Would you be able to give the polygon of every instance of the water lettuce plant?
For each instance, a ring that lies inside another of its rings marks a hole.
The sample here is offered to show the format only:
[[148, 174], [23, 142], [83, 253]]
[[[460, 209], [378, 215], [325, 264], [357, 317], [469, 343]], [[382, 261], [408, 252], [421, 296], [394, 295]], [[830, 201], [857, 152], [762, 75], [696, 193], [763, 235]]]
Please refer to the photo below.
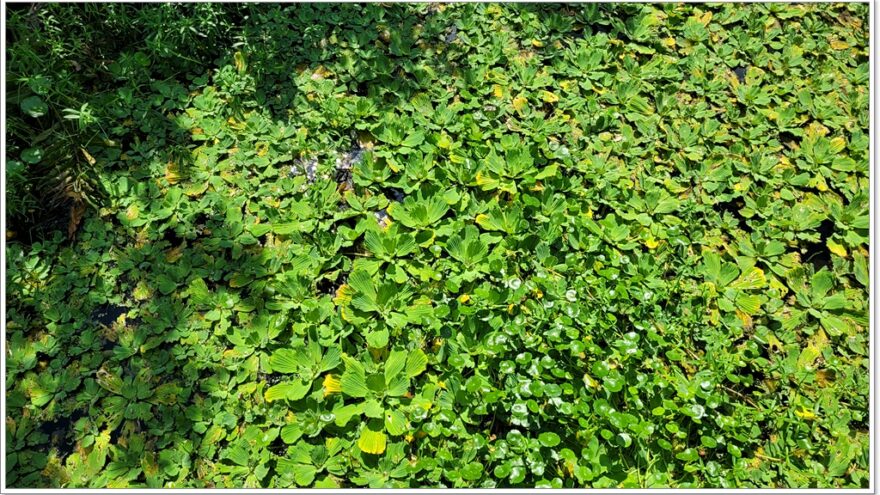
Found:
[[[265, 4], [59, 5], [13, 11], [9, 53], [7, 177], [21, 182], [66, 156], [88, 170], [95, 206], [72, 199], [55, 230], [35, 240], [9, 231], [6, 248], [6, 480], [9, 487], [244, 487], [867, 488], [869, 480], [869, 344], [868, 7], [864, 4]], [[33, 60], [65, 53], [71, 64], [39, 65]], [[96, 33], [123, 33], [138, 39], [117, 45]], [[77, 30], [67, 38], [53, 20], [70, 19]], [[75, 39], [103, 39], [89, 51]], [[43, 38], [26, 37], [24, 26], [34, 26]], [[51, 129], [72, 129], [63, 143]]]

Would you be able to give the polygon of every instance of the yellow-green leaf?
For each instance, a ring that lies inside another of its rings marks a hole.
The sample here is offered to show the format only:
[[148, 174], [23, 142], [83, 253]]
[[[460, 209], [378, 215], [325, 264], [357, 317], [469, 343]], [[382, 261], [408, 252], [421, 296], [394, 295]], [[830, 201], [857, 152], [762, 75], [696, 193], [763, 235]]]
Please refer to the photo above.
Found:
[[385, 451], [386, 445], [386, 436], [384, 432], [375, 430], [368, 426], [367, 426], [362, 429], [361, 435], [357, 443], [358, 446], [363, 452], [371, 454], [381, 454]]
[[306, 395], [310, 388], [310, 384], [307, 384], [301, 381], [282, 383], [273, 386], [266, 390], [265, 395], [265, 400], [268, 402], [283, 399], [294, 401], [300, 399]]
[[838, 256], [846, 258], [848, 254], [846, 248], [842, 245], [829, 238], [826, 242], [826, 244], [829, 250], [830, 251]]
[[760, 269], [756, 267], [752, 267], [741, 274], [737, 280], [730, 284], [731, 288], [742, 290], [762, 288], [767, 284], [764, 272]]

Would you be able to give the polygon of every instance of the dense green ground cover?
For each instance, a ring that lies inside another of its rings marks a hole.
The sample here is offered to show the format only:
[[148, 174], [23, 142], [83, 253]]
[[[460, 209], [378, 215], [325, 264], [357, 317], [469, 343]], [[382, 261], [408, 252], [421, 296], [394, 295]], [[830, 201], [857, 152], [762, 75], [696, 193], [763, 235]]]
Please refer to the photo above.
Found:
[[[6, 471], [8, 486], [125, 487], [455, 486], [652, 487], [866, 487], [868, 482], [868, 8], [865, 4], [579, 5], [262, 5], [49, 5], [10, 13], [7, 175], [11, 237], [7, 244]], [[39, 212], [60, 215], [53, 235]]]

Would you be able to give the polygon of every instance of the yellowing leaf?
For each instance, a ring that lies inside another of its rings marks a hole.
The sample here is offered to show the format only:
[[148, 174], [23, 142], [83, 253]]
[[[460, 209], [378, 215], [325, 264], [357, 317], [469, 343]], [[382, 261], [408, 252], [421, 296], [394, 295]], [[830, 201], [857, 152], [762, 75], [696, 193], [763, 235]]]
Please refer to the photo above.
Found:
[[512, 103], [514, 108], [517, 112], [522, 112], [528, 102], [527, 99], [521, 96], [519, 96], [515, 98], [514, 99]]
[[553, 103], [558, 102], [559, 98], [554, 93], [549, 91], [543, 90], [541, 93], [542, 100], [548, 103]]
[[132, 221], [138, 218], [139, 214], [139, 208], [135, 205], [130, 205], [126, 210], [125, 216], [127, 220]]
[[807, 127], [804, 131], [804, 135], [807, 137], [825, 136], [829, 133], [829, 129], [820, 123], [813, 120]]
[[835, 50], [843, 50], [849, 48], [849, 46], [846, 42], [838, 40], [835, 40], [830, 43], [831, 48]]
[[751, 316], [737, 309], [735, 312], [736, 316], [742, 321], [744, 328], [749, 329], [753, 327], [753, 320]]
[[817, 415], [812, 411], [801, 407], [794, 413], [799, 417], [806, 420], [813, 420], [817, 418]]
[[823, 370], [825, 369], [816, 371], [816, 381], [819, 386], [824, 388], [833, 385], [835, 377], [835, 373], [831, 370]]
[[826, 242], [828, 249], [833, 253], [843, 258], [846, 258], [848, 254], [847, 251], [843, 245], [839, 244], [833, 240], [829, 238]]
[[349, 303], [355, 293], [355, 291], [352, 287], [347, 284], [343, 284], [337, 289], [335, 297], [333, 300], [334, 304], [339, 305], [344, 305]]
[[701, 16], [697, 19], [698, 21], [699, 22], [705, 26], [707, 26], [711, 20], [713, 16], [713, 12], [712, 11], [708, 11]]
[[480, 186], [486, 185], [493, 184], [497, 183], [497, 181], [493, 179], [482, 174], [482, 172], [477, 172], [475, 179], [476, 184]]
[[598, 389], [599, 387], [599, 383], [587, 373], [585, 373], [583, 377], [584, 384], [589, 388], [594, 389]]
[[346, 308], [342, 307], [340, 310], [340, 315], [343, 321], [345, 321], [351, 323], [351, 317], [348, 313]]
[[262, 142], [256, 144], [255, 148], [257, 152], [257, 156], [262, 157], [266, 155], [268, 153], [269, 147], [268, 143]]
[[385, 451], [386, 443], [386, 437], [384, 432], [374, 430], [369, 427], [365, 427], [362, 431], [359, 439], [357, 443], [358, 446], [363, 452], [371, 454], [381, 454]]
[[450, 149], [452, 145], [452, 141], [450, 137], [444, 132], [443, 132], [439, 138], [438, 137], [437, 146], [442, 149]]
[[645, 246], [652, 250], [659, 246], [659, 241], [658, 241], [652, 237], [654, 236], [648, 238], [648, 239], [644, 241]]
[[726, 78], [730, 84], [733, 89], [736, 90], [740, 84], [738, 79], [735, 74], [731, 73], [727, 74]]
[[314, 71], [311, 77], [312, 80], [322, 80], [330, 76], [331, 76], [331, 72], [329, 72], [322, 64]]
[[184, 245], [185, 244], [181, 244], [181, 245], [168, 251], [165, 257], [165, 261], [169, 263], [173, 263], [180, 259], [183, 253]]
[[458, 302], [463, 304], [466, 303], [470, 300], [470, 296], [468, 294], [464, 294], [458, 297]]
[[531, 42], [532, 46], [537, 47], [539, 48], [544, 46], [544, 43], [541, 41], [536, 39], [532, 39]]
[[179, 166], [175, 163], [169, 160], [166, 165], [165, 176], [166, 180], [171, 184], [176, 184], [182, 178], [180, 173]]
[[191, 184], [184, 187], [183, 191], [187, 196], [194, 197], [200, 196], [202, 194], [207, 190], [209, 186], [209, 182], [203, 182], [199, 183]]
[[310, 384], [299, 381], [289, 382], [276, 384], [265, 391], [264, 397], [267, 402], [271, 402], [283, 399], [294, 401], [300, 399], [306, 395], [310, 388]]
[[846, 140], [842, 137], [838, 136], [830, 140], [830, 146], [829, 150], [833, 153], [838, 153], [843, 150], [846, 146]]
[[739, 278], [729, 285], [731, 288], [743, 290], [748, 289], [756, 289], [764, 287], [767, 284], [764, 272], [760, 268], [752, 267], [741, 274]]
[[503, 88], [500, 85], [497, 84], [493, 85], [493, 95], [497, 98], [502, 98], [504, 94]]
[[152, 292], [149, 287], [145, 282], [141, 281], [133, 290], [132, 294], [135, 300], [142, 301], [146, 300], [152, 297]]
[[821, 356], [823, 348], [827, 346], [828, 342], [827, 334], [821, 328], [811, 337], [807, 346], [803, 349], [798, 357], [797, 364], [797, 368], [805, 368], [812, 367], [817, 359]]
[[238, 51], [234, 53], [233, 59], [234, 57], [234, 62], [236, 69], [239, 73], [243, 73], [246, 69], [246, 63], [245, 58], [241, 51]]

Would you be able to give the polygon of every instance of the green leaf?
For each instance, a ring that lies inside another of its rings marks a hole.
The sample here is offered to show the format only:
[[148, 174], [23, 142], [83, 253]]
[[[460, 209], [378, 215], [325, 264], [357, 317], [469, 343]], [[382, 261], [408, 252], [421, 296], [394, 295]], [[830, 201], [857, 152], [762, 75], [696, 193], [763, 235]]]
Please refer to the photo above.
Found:
[[678, 459], [689, 463], [695, 461], [699, 459], [699, 454], [697, 450], [692, 448], [688, 448], [674, 456]]
[[820, 320], [822, 326], [830, 336], [839, 336], [849, 333], [850, 327], [844, 319], [830, 314], [825, 314]]
[[410, 383], [408, 378], [402, 374], [398, 374], [390, 379], [386, 386], [386, 395], [393, 397], [399, 397], [405, 395], [409, 388]]
[[274, 233], [280, 235], [290, 235], [296, 232], [298, 232], [308, 227], [307, 223], [301, 222], [291, 222], [287, 223], [278, 223], [272, 224], [271, 228]]
[[288, 424], [282, 427], [280, 433], [281, 438], [284, 443], [291, 444], [295, 443], [303, 434], [303, 430], [297, 425]]
[[381, 403], [379, 401], [372, 399], [367, 399], [363, 404], [363, 412], [366, 417], [380, 419], [383, 417], [384, 410]]
[[252, 235], [256, 237], [260, 237], [266, 234], [272, 230], [272, 225], [268, 224], [253, 224], [248, 226], [248, 229]]
[[836, 310], [841, 309], [846, 307], [848, 302], [845, 294], [841, 293], [835, 293], [825, 298], [822, 302], [822, 308], [828, 310]]
[[315, 467], [307, 464], [295, 464], [292, 470], [293, 470], [295, 482], [300, 486], [308, 486], [312, 484], [314, 480], [317, 471]]
[[534, 179], [538, 180], [542, 180], [550, 177], [554, 177], [558, 171], [558, 165], [554, 164], [548, 166], [543, 169], [539, 173], [535, 175]]
[[227, 449], [224, 456], [225, 458], [231, 460], [235, 464], [241, 466], [247, 466], [250, 458], [248, 450], [240, 444], [235, 444]]
[[400, 374], [404, 368], [407, 360], [407, 352], [402, 350], [394, 350], [390, 352], [385, 364], [384, 376], [386, 385], [391, 384], [394, 379], [399, 377]]
[[367, 334], [366, 339], [368, 346], [375, 349], [381, 349], [387, 346], [389, 338], [389, 333], [387, 329], [382, 329], [380, 330], [373, 331]]
[[369, 391], [366, 382], [365, 371], [363, 365], [355, 359], [343, 355], [343, 360], [345, 363], [345, 370], [340, 379], [340, 385], [343, 393], [352, 397], [366, 397]]
[[484, 467], [481, 463], [477, 462], [471, 462], [463, 467], [460, 471], [462, 478], [467, 481], [475, 481], [481, 479], [484, 475]]
[[547, 447], [554, 447], [560, 444], [560, 439], [559, 435], [553, 432], [544, 432], [539, 435], [538, 439], [542, 446]]
[[209, 306], [212, 302], [211, 295], [206, 283], [202, 278], [196, 278], [191, 281], [188, 290], [189, 297], [192, 299], [192, 302], [200, 306]]
[[278, 473], [283, 475], [288, 473], [292, 474], [296, 484], [300, 486], [308, 486], [312, 484], [317, 471], [315, 467], [309, 464], [298, 462], [297, 461], [301, 459], [294, 459], [278, 458], [277, 465]]
[[419, 145], [423, 142], [425, 138], [424, 134], [420, 131], [416, 131], [416, 132], [409, 134], [405, 140], [401, 144], [402, 146], [411, 147], [415, 147]]
[[331, 370], [336, 368], [341, 362], [341, 350], [337, 347], [332, 347], [327, 349], [321, 359], [319, 367], [319, 372], [323, 372]]
[[759, 313], [763, 302], [765, 300], [763, 296], [755, 295], [751, 295], [744, 293], [738, 293], [735, 300], [735, 303], [738, 309], [749, 315], [753, 316]]
[[32, 147], [26, 149], [22, 151], [21, 156], [21, 160], [27, 163], [31, 164], [35, 164], [41, 161], [43, 157], [43, 152], [41, 148], [36, 148]]
[[396, 436], [402, 435], [406, 430], [406, 419], [402, 412], [398, 410], [386, 410], [384, 414], [385, 427], [387, 432], [391, 435]]
[[371, 301], [375, 301], [377, 296], [376, 289], [372, 281], [370, 274], [362, 270], [356, 270], [351, 273], [348, 280], [348, 284], [359, 293], [364, 295]]
[[841, 476], [848, 470], [857, 451], [856, 444], [849, 438], [844, 436], [837, 439], [831, 446], [826, 475], [830, 477], [837, 477]]
[[822, 268], [822, 270], [814, 274], [811, 279], [811, 296], [814, 301], [820, 300], [833, 288], [834, 282], [834, 276], [827, 270]]
[[853, 270], [856, 280], [865, 287], [868, 288], [870, 279], [867, 258], [860, 253], [853, 253]]
[[359, 403], [357, 404], [351, 404], [343, 406], [333, 410], [335, 417], [335, 424], [341, 427], [345, 426], [350, 420], [353, 417], [364, 413], [364, 403]]
[[426, 355], [422, 350], [417, 348], [411, 351], [407, 357], [406, 364], [406, 375], [409, 379], [417, 376], [426, 370], [428, 360]]
[[274, 371], [282, 373], [298, 373], [309, 366], [309, 359], [305, 352], [301, 350], [296, 350], [284, 348], [276, 350], [269, 359], [269, 363]]
[[48, 112], [48, 105], [38, 96], [31, 96], [22, 100], [20, 104], [21, 110], [32, 117], [38, 118], [44, 115]]

